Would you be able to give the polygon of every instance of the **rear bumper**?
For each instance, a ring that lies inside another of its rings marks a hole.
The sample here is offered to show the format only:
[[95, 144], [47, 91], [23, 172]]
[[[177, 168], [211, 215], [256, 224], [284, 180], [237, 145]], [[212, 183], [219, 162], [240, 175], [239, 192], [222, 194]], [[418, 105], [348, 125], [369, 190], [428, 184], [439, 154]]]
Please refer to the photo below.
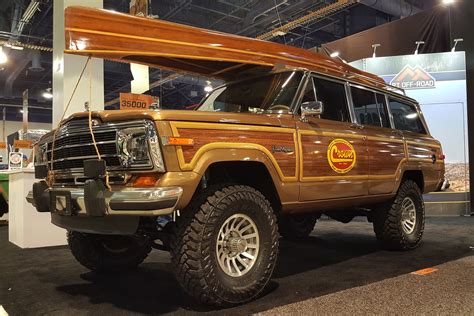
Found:
[[[27, 201], [36, 206], [38, 211], [48, 211], [62, 215], [90, 215], [94, 216], [115, 215], [125, 215], [148, 216], [164, 215], [171, 214], [175, 209], [183, 192], [182, 187], [124, 188], [119, 190], [111, 191], [106, 190], [89, 193], [87, 193], [85, 188], [52, 187], [54, 188], [46, 188], [42, 193], [35, 197], [31, 190], [27, 197]], [[40, 204], [47, 205], [46, 210], [38, 207]], [[97, 211], [94, 207], [96, 206], [102, 210]], [[106, 206], [101, 208], [100, 205]]]

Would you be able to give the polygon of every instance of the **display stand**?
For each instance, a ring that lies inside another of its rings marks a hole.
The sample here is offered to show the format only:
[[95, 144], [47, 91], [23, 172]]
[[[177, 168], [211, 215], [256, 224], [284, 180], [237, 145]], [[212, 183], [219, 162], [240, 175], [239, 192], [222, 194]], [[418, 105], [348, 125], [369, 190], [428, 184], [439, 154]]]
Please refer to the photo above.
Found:
[[32, 248], [53, 246], [66, 245], [66, 231], [56, 226], [51, 223], [51, 217], [50, 213], [39, 213], [31, 204], [26, 201], [26, 197], [32, 186], [35, 181], [34, 174], [34, 170], [24, 169], [20, 171], [6, 171], [9, 175], [9, 241], [22, 248]]

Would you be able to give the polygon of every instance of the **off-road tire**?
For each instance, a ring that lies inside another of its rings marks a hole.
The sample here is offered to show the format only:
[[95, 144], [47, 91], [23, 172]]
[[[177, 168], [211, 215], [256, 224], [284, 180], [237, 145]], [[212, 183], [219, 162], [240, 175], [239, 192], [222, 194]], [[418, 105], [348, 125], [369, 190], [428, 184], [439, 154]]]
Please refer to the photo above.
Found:
[[[374, 230], [377, 238], [381, 243], [384, 248], [392, 250], [408, 250], [413, 249], [419, 246], [421, 242], [424, 229], [424, 222], [425, 218], [423, 197], [419, 187], [414, 181], [406, 180], [401, 183], [395, 199], [391, 202], [380, 206], [376, 209], [373, 219]], [[416, 211], [416, 220], [413, 232], [408, 235], [404, 230], [401, 223], [402, 215], [402, 203], [406, 197], [412, 198]]]
[[284, 238], [290, 240], [295, 240], [302, 239], [308, 237], [313, 230], [319, 216], [314, 214], [295, 214], [293, 215], [282, 215], [278, 217], [278, 223], [280, 235]]
[[[93, 271], [102, 272], [115, 272], [135, 269], [138, 265], [142, 263], [151, 251], [151, 241], [144, 239], [138, 239], [131, 236], [107, 235], [102, 235], [90, 234], [73, 231], [68, 231], [67, 238], [69, 247], [73, 255], [78, 262], [85, 267]], [[118, 251], [114, 251], [104, 245], [111, 242], [122, 248]]]
[[[251, 300], [260, 294], [270, 279], [276, 263], [279, 241], [276, 218], [269, 202], [260, 192], [249, 186], [237, 185], [220, 185], [211, 187], [195, 195], [189, 207], [182, 211], [178, 220], [175, 238], [173, 239], [171, 255], [173, 268], [177, 279], [187, 293], [201, 303], [210, 305], [225, 306], [240, 304]], [[242, 276], [234, 277], [227, 275], [219, 265], [216, 252], [216, 245], [219, 232], [225, 221], [235, 214], [243, 214], [252, 219], [258, 230], [260, 242], [259, 251], [254, 264], [250, 270]]]

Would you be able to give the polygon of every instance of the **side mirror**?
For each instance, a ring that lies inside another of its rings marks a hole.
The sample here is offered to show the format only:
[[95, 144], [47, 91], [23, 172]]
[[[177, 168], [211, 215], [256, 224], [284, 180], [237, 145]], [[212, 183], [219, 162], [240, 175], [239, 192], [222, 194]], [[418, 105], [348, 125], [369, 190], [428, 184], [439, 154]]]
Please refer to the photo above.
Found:
[[302, 103], [301, 108], [301, 120], [303, 121], [307, 121], [306, 117], [311, 116], [320, 116], [323, 114], [324, 110], [324, 106], [322, 102], [320, 101], [312, 101], [310, 102], [306, 102]]

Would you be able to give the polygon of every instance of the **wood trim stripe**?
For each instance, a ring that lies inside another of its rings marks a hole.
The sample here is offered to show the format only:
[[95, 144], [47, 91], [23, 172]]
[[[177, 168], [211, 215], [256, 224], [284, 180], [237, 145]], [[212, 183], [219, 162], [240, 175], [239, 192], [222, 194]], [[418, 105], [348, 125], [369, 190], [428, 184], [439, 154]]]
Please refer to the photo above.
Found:
[[258, 150], [264, 153], [272, 163], [280, 178], [284, 182], [297, 182], [299, 177], [299, 152], [297, 142], [296, 130], [287, 128], [270, 127], [262, 126], [239, 125], [233, 124], [201, 123], [193, 122], [169, 122], [174, 136], [179, 137], [179, 128], [194, 129], [234, 130], [257, 131], [275, 132], [282, 133], [293, 134], [293, 140], [294, 142], [296, 166], [295, 175], [289, 177], [284, 175], [277, 161], [271, 152], [265, 147], [259, 144], [253, 143], [223, 142], [215, 142], [202, 146], [195, 154], [189, 163], [186, 163], [183, 151], [181, 146], [176, 146], [178, 159], [179, 164], [182, 170], [193, 170], [196, 166], [199, 159], [208, 151], [215, 149], [233, 149], [237, 148], [242, 149], [249, 149]]

